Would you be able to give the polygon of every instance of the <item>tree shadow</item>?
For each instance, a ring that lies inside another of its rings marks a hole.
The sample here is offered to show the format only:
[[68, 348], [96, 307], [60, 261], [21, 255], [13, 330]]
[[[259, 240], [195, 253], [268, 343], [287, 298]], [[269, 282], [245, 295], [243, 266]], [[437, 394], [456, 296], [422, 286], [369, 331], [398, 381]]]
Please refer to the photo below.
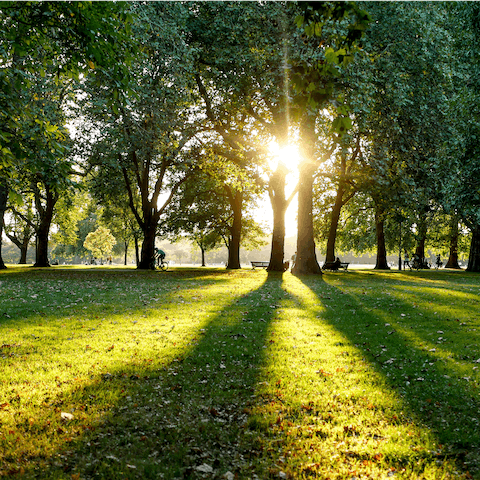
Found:
[[[164, 329], [156, 332], [158, 349], [149, 353], [158, 357], [153, 359], [137, 358], [126, 359], [123, 365], [94, 373], [89, 381], [66, 388], [45, 406], [52, 425], [25, 425], [25, 431], [39, 429], [48, 444], [48, 438], [55, 438], [55, 448], [47, 455], [41, 452], [36, 456], [29, 453], [18, 459], [6, 459], [10, 464], [10, 472], [41, 478], [199, 478], [210, 473], [220, 477], [228, 471], [247, 479], [253, 474], [245, 449], [251, 437], [245, 438], [250, 404], [255, 401], [256, 386], [264, 361], [266, 337], [279, 302], [283, 298], [282, 275], [274, 273], [258, 277], [258, 287], [251, 291], [239, 291], [233, 295], [233, 301], [216, 309], [215, 298], [211, 299], [212, 312], [204, 312], [206, 321], [185, 334], [184, 342], [162, 357], [162, 345], [168, 343], [168, 331]], [[186, 279], [195, 282], [201, 277], [207, 293], [210, 282], [220, 282], [229, 289], [229, 275], [222, 271], [220, 275], [203, 271], [178, 276], [179, 284], [163, 295], [162, 304], [151, 307], [162, 317], [168, 301], [176, 301], [191, 286]], [[72, 412], [74, 420], [53, 421], [61, 412]], [[98, 399], [110, 406], [103, 411], [94, 409]], [[84, 412], [95, 411], [96, 421], [86, 420]]]
[[[390, 390], [400, 397], [405, 409], [404, 421], [426, 426], [437, 441], [438, 449], [436, 453], [439, 459], [454, 459], [458, 466], [474, 475], [480, 476], [480, 427], [477, 413], [480, 409], [480, 401], [475, 363], [478, 357], [465, 355], [465, 343], [479, 345], [479, 333], [471, 329], [460, 332], [459, 320], [452, 317], [448, 309], [443, 310], [439, 307], [445, 303], [445, 295], [465, 292], [465, 285], [454, 287], [449, 284], [451, 292], [445, 292], [443, 281], [428, 275], [414, 278], [397, 273], [395, 277], [379, 272], [375, 276], [392, 284], [388, 290], [382, 290], [380, 281], [375, 288], [369, 287], [362, 272], [344, 282], [340, 277], [319, 280], [311, 277], [299, 277], [304, 286], [318, 299], [318, 321], [327, 323], [343, 336], [348, 344], [357, 349], [365, 359], [374, 374], [381, 377]], [[426, 284], [430, 298], [422, 304], [420, 300]], [[466, 281], [468, 296], [475, 296], [478, 303], [478, 295], [470, 292], [470, 287]], [[407, 462], [416, 461], [413, 452]], [[435, 290], [431, 287], [433, 282], [438, 282]], [[325, 285], [326, 281], [333, 280], [331, 284]]]

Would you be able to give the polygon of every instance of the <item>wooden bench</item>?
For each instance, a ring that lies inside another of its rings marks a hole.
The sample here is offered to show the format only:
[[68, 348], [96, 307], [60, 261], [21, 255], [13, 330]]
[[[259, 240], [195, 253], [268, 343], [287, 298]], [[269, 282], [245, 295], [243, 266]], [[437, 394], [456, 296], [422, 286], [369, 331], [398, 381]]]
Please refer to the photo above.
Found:
[[338, 267], [336, 263], [334, 262], [327, 262], [329, 263], [325, 263], [322, 267], [322, 270], [326, 270], [337, 271], [340, 269], [338, 268], [343, 268], [344, 271], [347, 271], [349, 264], [349, 262], [340, 262], [340, 264]]
[[268, 267], [270, 262], [268, 261], [251, 261], [252, 269], [254, 269], [257, 267], [262, 268], [266, 268]]

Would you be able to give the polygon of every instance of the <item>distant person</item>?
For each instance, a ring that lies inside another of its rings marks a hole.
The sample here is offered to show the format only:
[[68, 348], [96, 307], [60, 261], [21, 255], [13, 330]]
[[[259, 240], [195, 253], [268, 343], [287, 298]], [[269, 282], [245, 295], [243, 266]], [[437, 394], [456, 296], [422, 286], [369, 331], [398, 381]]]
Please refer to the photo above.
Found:
[[333, 264], [333, 269], [337, 270], [339, 269], [341, 265], [341, 262], [338, 256]]
[[440, 254], [437, 254], [436, 261], [436, 269], [441, 268], [441, 267], [443, 264], [442, 260], [441, 262], [441, 258]]
[[295, 265], [297, 256], [297, 252], [295, 252], [292, 256], [291, 258], [292, 262], [291, 268], [293, 269]]
[[404, 263], [404, 267], [405, 269], [408, 265], [408, 267], [411, 268], [410, 264], [410, 260], [408, 252], [405, 252]]

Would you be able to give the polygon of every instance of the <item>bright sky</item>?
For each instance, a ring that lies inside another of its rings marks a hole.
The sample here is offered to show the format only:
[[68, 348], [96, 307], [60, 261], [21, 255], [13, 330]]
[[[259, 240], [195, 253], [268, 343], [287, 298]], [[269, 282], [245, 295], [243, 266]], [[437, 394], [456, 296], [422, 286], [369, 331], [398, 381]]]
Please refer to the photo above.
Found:
[[[268, 146], [272, 156], [271, 168], [275, 169], [279, 161], [288, 167], [290, 172], [287, 176], [286, 196], [290, 195], [298, 181], [298, 166], [300, 162], [300, 155], [297, 147], [293, 145], [289, 145], [281, 149], [275, 141]], [[286, 237], [296, 236], [297, 232], [297, 215], [298, 203], [296, 195], [288, 208], [285, 217]], [[258, 211], [258, 217], [268, 223], [271, 231], [273, 228], [273, 213], [270, 201], [267, 196], [260, 204]]]
[[[290, 205], [286, 213], [285, 220], [286, 238], [296, 236], [297, 232], [297, 213], [298, 205], [297, 196], [295, 196]], [[267, 197], [259, 203], [259, 207], [257, 209], [255, 218], [262, 222], [267, 223], [270, 233], [273, 229], [273, 212], [270, 201]]]

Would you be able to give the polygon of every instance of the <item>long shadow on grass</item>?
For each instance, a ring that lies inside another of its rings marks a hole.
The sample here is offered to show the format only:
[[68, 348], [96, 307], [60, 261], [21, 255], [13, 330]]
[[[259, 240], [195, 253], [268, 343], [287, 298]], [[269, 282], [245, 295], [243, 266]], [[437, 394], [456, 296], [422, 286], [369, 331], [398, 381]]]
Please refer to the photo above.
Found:
[[[229, 471], [240, 478], [251, 478], [251, 473], [244, 440], [249, 405], [253, 400], [256, 384], [264, 360], [265, 338], [279, 300], [283, 298], [282, 279], [281, 274], [268, 274], [256, 290], [240, 294], [207, 321], [193, 341], [161, 368], [150, 366], [141, 367], [137, 363], [103, 374], [96, 382], [64, 395], [64, 405], [104, 396], [107, 388], [113, 405], [99, 417], [97, 424], [86, 427], [84, 432], [79, 432], [80, 425], [75, 421], [65, 424], [57, 434], [66, 438], [65, 448], [55, 453], [42, 464], [36, 461], [36, 475], [45, 478], [68, 476], [72, 478], [202, 478], [206, 475], [219, 477]], [[67, 437], [76, 431], [78, 437], [69, 441]]]
[[[459, 466], [470, 471], [473, 475], [480, 475], [480, 430], [478, 414], [480, 407], [478, 385], [467, 377], [462, 378], [462, 367], [455, 362], [455, 353], [459, 358], [462, 347], [451, 341], [446, 349], [444, 345], [433, 343], [443, 332], [437, 329], [453, 320], [436, 315], [435, 323], [430, 323], [427, 328], [419, 331], [416, 327], [423, 322], [430, 322], [431, 318], [422, 318], [420, 309], [403, 296], [395, 296], [395, 308], [406, 314], [392, 316], [390, 300], [386, 305], [378, 305], [378, 298], [388, 293], [379, 291], [378, 286], [370, 291], [358, 285], [356, 294], [347, 293], [352, 277], [344, 280], [337, 276], [337, 282], [326, 289], [324, 280], [313, 277], [300, 277], [301, 282], [317, 296], [320, 305], [318, 318], [329, 323], [354, 346], [361, 351], [376, 372], [382, 376], [390, 387], [400, 395], [407, 409], [405, 420], [426, 425], [437, 438], [439, 446], [438, 458], [450, 457], [457, 460]], [[419, 281], [409, 278], [412, 287], [419, 286]], [[474, 336], [469, 340], [474, 343], [478, 335], [471, 332]], [[422, 315], [431, 316], [426, 308]], [[448, 351], [442, 356], [443, 348]], [[414, 454], [408, 461], [413, 462]], [[357, 272], [356, 277], [363, 275]]]

